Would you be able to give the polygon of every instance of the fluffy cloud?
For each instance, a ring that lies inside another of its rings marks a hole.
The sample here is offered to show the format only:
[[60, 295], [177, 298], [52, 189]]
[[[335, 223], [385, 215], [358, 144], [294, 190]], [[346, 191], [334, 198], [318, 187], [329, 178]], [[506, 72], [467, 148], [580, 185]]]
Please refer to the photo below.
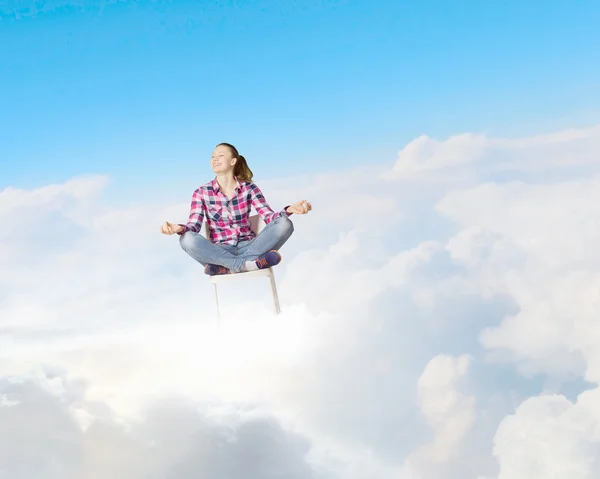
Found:
[[23, 479], [32, 477], [65, 478], [156, 478], [175, 477], [184, 479], [200, 477], [223, 478], [244, 476], [250, 478], [288, 477], [301, 479], [316, 477], [306, 459], [310, 444], [307, 439], [283, 429], [277, 420], [263, 412], [241, 408], [224, 410], [218, 406], [176, 398], [163, 398], [145, 409], [139, 421], [122, 424], [105, 405], [85, 401], [85, 385], [59, 374], [46, 373], [30, 378], [6, 379], [0, 383], [0, 390], [11, 400], [0, 407], [0, 420], [4, 433], [0, 438], [0, 477]]
[[473, 423], [475, 414], [475, 397], [463, 395], [458, 388], [460, 382], [467, 374], [471, 358], [464, 355], [458, 358], [440, 355], [433, 358], [427, 365], [418, 382], [418, 390], [421, 410], [428, 423], [435, 430], [435, 438], [433, 443], [424, 453], [435, 462], [446, 462], [454, 453], [456, 448]]
[[600, 230], [595, 223], [598, 212], [598, 178], [585, 179], [557, 184], [529, 186], [520, 182], [503, 185], [488, 184], [448, 195], [437, 208], [463, 227], [463, 231], [449, 242], [449, 250], [452, 256], [469, 270], [469, 280], [483, 290], [509, 296], [519, 305], [517, 314], [508, 318], [498, 327], [485, 330], [481, 339], [489, 349], [507, 350], [520, 359], [524, 368], [532, 372], [541, 371], [559, 374], [583, 374], [587, 361], [586, 379], [597, 381], [599, 377], [593, 345], [598, 332], [593, 326], [598, 299], [600, 257], [595, 246], [600, 238]]
[[492, 174], [501, 174], [505, 171], [547, 173], [549, 169], [594, 165], [599, 163], [597, 152], [600, 148], [600, 125], [582, 129], [574, 129], [529, 137], [513, 139], [490, 137], [484, 134], [474, 134], [470, 133], [453, 136], [444, 141], [440, 141], [425, 135], [417, 138], [400, 151], [393, 169], [393, 177], [401, 178], [457, 179], [467, 177], [473, 180]]
[[501, 468], [498, 479], [523, 479], [533, 477], [551, 477], [559, 479], [575, 478], [588, 479], [598, 477], [600, 471], [600, 388], [582, 393], [576, 404], [572, 403], [562, 395], [545, 395], [528, 399], [519, 405], [515, 413], [507, 417], [499, 427], [495, 439], [494, 453], [500, 460]]
[[[283, 312], [274, 316], [266, 282], [250, 281], [221, 286], [225, 320], [217, 325], [211, 288], [200, 267], [182, 252], [175, 238], [158, 234], [161, 221], [185, 221], [190, 195], [183, 195], [181, 203], [109, 206], [103, 197], [106, 178], [80, 178], [30, 191], [7, 189], [0, 193], [0, 222], [25, 222], [34, 226], [0, 238], [0, 428], [10, 433], [0, 456], [0, 477], [121, 477], [186, 477], [198, 470], [211, 477], [230, 477], [242, 469], [246, 477], [288, 477], [328, 479], [462, 479], [466, 477], [510, 479], [565, 470], [574, 479], [592, 477], [597, 443], [595, 390], [583, 392], [582, 379], [594, 386], [600, 374], [595, 320], [599, 307], [598, 204], [598, 127], [518, 140], [491, 140], [484, 135], [464, 134], [440, 143], [422, 137], [405, 148], [394, 165], [381, 165], [346, 172], [259, 182], [274, 209], [306, 197], [315, 208], [308, 216], [294, 217], [296, 232], [282, 250], [284, 261], [275, 269]], [[546, 431], [529, 442], [522, 442], [523, 431]], [[493, 177], [510, 168], [512, 176]], [[541, 463], [539, 457], [550, 454], [553, 459]]]
[[[286, 274], [304, 262], [297, 245], [290, 241], [283, 265], [278, 269], [284, 312], [276, 318], [271, 314], [266, 284], [223, 285], [221, 294], [227, 318], [219, 328], [215, 323], [212, 292], [201, 268], [184, 254], [175, 240], [158, 234], [158, 227], [164, 219], [184, 220], [189, 205], [130, 207], [116, 211], [104, 206], [97, 187], [105, 179], [87, 178], [28, 192], [7, 189], [2, 197], [3, 217], [13, 222], [38, 210], [39, 201], [56, 206], [36, 220], [45, 233], [44, 239], [31, 234], [9, 239], [16, 252], [5, 265], [2, 288], [7, 293], [0, 311], [0, 374], [17, 378], [48, 363], [88, 382], [76, 415], [85, 422], [98, 423], [90, 403], [112, 411], [114, 424], [148, 423], [142, 409], [158, 395], [176, 394], [203, 402], [208, 398], [222, 408], [239, 403], [251, 409], [265, 402], [272, 413], [306, 438], [314, 468], [306, 466], [304, 478], [313, 473], [332, 478], [347, 473], [355, 477], [387, 477], [388, 469], [360, 442], [377, 436], [391, 397], [376, 398], [377, 383], [352, 401], [339, 403], [341, 398], [379, 370], [378, 381], [390, 382], [385, 373], [386, 357], [368, 357], [355, 363], [362, 370], [344, 370], [356, 349], [366, 318], [349, 316], [340, 296], [327, 304], [311, 303], [315, 295], [301, 282], [286, 288]], [[73, 470], [87, 472], [93, 462], [66, 463], [66, 458], [80, 458], [86, 443], [85, 436], [75, 434], [69, 440], [75, 445], [64, 457], [50, 450], [44, 455], [51, 466], [39, 465], [41, 474], [71, 474]], [[345, 240], [357, 234], [350, 229], [340, 240], [326, 246], [341, 260], [351, 252]], [[32, 471], [8, 453], [3, 459], [3, 470], [28, 475]], [[249, 458], [240, 465], [252, 473], [265, 474], [255, 466], [251, 444], [241, 444]], [[383, 408], [355, 421], [357, 408], [366, 408], [374, 398]], [[278, 474], [289, 474], [273, 457], [267, 465]], [[340, 381], [327, 388], [329, 374], [340, 374]], [[66, 406], [60, 413], [73, 422], [73, 411]], [[24, 437], [14, 442], [26, 450], [30, 438]], [[10, 393], [3, 404], [20, 400], [17, 394]], [[52, 398], [43, 395], [38, 402], [39, 407]], [[296, 219], [298, 231], [306, 218]], [[331, 273], [334, 279], [341, 273], [334, 268]], [[36, 252], [35, 262], [29, 256], [29, 251]], [[143, 447], [136, 443], [131, 446], [135, 451]], [[173, 463], [165, 458], [164, 468]], [[361, 284], [349, 284], [356, 291]], [[82, 194], [75, 195], [74, 184]], [[305, 307], [318, 307], [310, 313]], [[24, 414], [18, 421], [27, 422]]]

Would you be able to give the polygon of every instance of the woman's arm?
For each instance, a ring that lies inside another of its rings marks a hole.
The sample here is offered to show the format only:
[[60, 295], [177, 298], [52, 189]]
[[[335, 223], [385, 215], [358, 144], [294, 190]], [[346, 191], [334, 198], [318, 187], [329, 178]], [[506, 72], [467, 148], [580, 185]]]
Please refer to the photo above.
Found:
[[269, 205], [260, 189], [256, 184], [252, 184], [251, 189], [251, 199], [252, 205], [263, 221], [267, 224], [273, 220], [280, 216], [289, 216], [292, 214], [287, 212], [287, 207], [280, 211], [275, 213]]
[[188, 220], [186, 225], [180, 224], [184, 228], [177, 234], [182, 234], [187, 231], [191, 231], [196, 233], [200, 232], [203, 222], [205, 218], [205, 205], [201, 194], [199, 188], [193, 192], [190, 208], [190, 211]]

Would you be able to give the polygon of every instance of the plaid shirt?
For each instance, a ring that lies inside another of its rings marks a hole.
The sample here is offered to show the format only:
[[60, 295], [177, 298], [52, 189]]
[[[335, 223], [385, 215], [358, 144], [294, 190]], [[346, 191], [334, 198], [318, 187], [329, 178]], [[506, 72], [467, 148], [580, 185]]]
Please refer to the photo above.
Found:
[[188, 221], [180, 235], [188, 231], [199, 233], [205, 220], [209, 227], [209, 239], [214, 243], [230, 244], [235, 246], [240, 241], [248, 240], [256, 237], [255, 233], [251, 230], [249, 218], [252, 206], [267, 225], [279, 216], [291, 216], [284, 209], [276, 213], [271, 209], [259, 187], [252, 182], [239, 181], [236, 177], [236, 186], [232, 199], [223, 194], [216, 178], [195, 190], [192, 197], [190, 212]]

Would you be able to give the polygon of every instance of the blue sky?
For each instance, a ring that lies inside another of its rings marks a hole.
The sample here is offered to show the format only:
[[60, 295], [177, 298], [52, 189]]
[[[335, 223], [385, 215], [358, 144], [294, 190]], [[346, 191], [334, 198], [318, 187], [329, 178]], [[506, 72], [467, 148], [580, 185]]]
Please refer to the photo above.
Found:
[[213, 175], [208, 166], [211, 149], [220, 141], [232, 142], [248, 159], [257, 179], [319, 171], [368, 162], [392, 162], [405, 143], [424, 133], [440, 138], [469, 130], [498, 135], [530, 134], [558, 127], [587, 125], [600, 119], [600, 5], [597, 1], [499, 1], [481, 2], [435, 1], [272, 1], [38, 2], [36, 12], [32, 2], [0, 0], [0, 60], [3, 66], [0, 78], [0, 186], [34, 187], [80, 175], [100, 173], [110, 175], [120, 188], [182, 183], [188, 186], [205, 182]]

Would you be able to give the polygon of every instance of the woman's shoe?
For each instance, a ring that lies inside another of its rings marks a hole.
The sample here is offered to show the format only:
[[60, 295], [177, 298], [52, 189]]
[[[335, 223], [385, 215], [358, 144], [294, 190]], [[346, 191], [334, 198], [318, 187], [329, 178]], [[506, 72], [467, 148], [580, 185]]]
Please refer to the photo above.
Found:
[[207, 264], [205, 268], [205, 274], [212, 276], [215, 275], [219, 275], [230, 274], [230, 270], [224, 266], [211, 264]]
[[269, 268], [276, 265], [280, 263], [281, 259], [281, 256], [279, 252], [275, 250], [272, 250], [256, 259], [255, 262], [259, 269], [264, 269]]

